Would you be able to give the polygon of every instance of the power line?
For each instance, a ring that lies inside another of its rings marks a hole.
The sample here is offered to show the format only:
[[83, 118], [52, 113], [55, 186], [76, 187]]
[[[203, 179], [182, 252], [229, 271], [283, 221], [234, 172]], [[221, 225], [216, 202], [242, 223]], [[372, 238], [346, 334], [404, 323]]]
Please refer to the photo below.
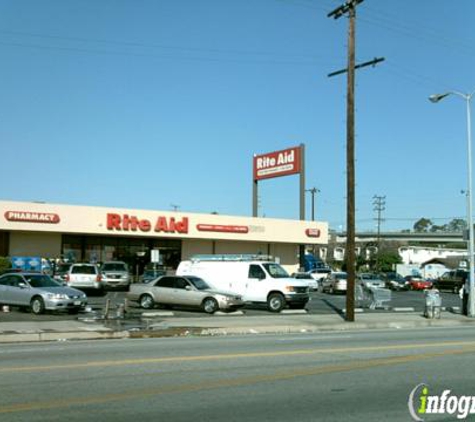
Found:
[[280, 65], [303, 66], [314, 66], [317, 64], [321, 64], [316, 59], [313, 61], [304, 61], [276, 60], [261, 59], [248, 60], [227, 58], [209, 57], [175, 56], [144, 53], [128, 52], [124, 52], [74, 47], [47, 46], [34, 44], [7, 42], [0, 42], [0, 45], [47, 50], [54, 50], [66, 52], [70, 52], [103, 55], [128, 56], [161, 59], [194, 61], [232, 63], [268, 65]]
[[327, 6], [322, 4], [321, 4], [321, 0], [319, 0], [320, 2], [318, 3], [311, 3], [301, 1], [293, 0], [275, 0], [280, 3], [284, 3], [289, 5], [293, 5], [308, 9], [317, 10], [327, 10], [331, 7], [329, 2]]
[[[316, 56], [315, 54], [274, 52], [266, 51], [230, 49], [207, 48], [203, 47], [194, 47], [171, 45], [148, 43], [91, 38], [66, 36], [51, 34], [45, 34], [15, 31], [0, 30], [0, 33], [44, 39], [62, 41], [68, 41], [78, 43], [87, 43], [117, 46], [122, 47], [172, 51], [172, 52], [223, 55], [252, 56], [263, 56], [258, 62], [268, 59], [273, 63], [277, 61], [300, 60], [306, 60], [298, 64], [304, 64], [315, 65], [317, 62], [325, 64], [335, 59], [335, 57], [327, 56], [328, 57]], [[116, 51], [98, 48], [93, 48], [78, 46], [45, 45], [26, 42], [6, 41], [1, 41], [0, 45], [9, 45], [17, 47], [23, 47], [45, 49], [53, 49], [86, 53], [103, 54], [126, 55], [132, 55], [148, 57], [179, 58], [175, 56], [165, 56], [150, 52], [120, 51]], [[231, 61], [233, 58], [201, 57], [194, 57], [194, 59]], [[237, 61], [240, 59], [233, 59]]]
[[426, 25], [420, 20], [413, 23], [407, 21], [406, 16], [403, 23], [400, 18], [395, 16], [393, 20], [387, 13], [376, 9], [370, 6], [367, 10], [366, 16], [360, 19], [363, 23], [367, 23], [411, 38], [411, 41], [415, 39], [420, 41], [427, 42], [431, 44], [437, 43], [442, 46], [450, 48], [452, 51], [459, 48], [465, 50], [465, 53], [473, 53], [474, 49], [474, 40], [461, 41], [461, 38], [453, 38], [442, 33], [440, 27], [434, 28]]
[[415, 84], [419, 86], [423, 84], [432, 89], [440, 89], [445, 86], [448, 91], [451, 85], [447, 80], [446, 82], [439, 80], [430, 76], [414, 72], [412, 68], [405, 67], [396, 62], [392, 60], [388, 60], [387, 63], [388, 65], [387, 70], [395, 75], [395, 76], [403, 78], [410, 82]]

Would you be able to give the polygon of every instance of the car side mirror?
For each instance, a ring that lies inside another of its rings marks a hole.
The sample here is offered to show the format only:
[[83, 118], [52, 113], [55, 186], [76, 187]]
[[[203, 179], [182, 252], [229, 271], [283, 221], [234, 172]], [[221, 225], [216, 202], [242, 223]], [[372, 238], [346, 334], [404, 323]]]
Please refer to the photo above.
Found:
[[186, 287], [185, 285], [185, 290], [190, 291], [192, 290], [191, 286], [187, 285]]
[[22, 282], [21, 282], [18, 284], [19, 288], [24, 289], [28, 288], [27, 284]]

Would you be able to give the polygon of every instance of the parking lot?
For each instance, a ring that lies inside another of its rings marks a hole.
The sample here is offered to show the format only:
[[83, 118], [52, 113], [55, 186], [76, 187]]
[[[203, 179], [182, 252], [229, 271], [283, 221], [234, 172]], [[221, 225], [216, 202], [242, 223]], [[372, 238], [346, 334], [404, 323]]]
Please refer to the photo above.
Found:
[[[391, 292], [391, 301], [387, 303], [387, 307], [370, 310], [366, 301], [360, 308], [356, 303], [359, 312], [415, 312], [422, 313], [425, 305], [424, 295], [423, 291], [403, 291], [401, 292]], [[312, 314], [320, 314], [343, 313], [346, 306], [346, 295], [333, 295], [325, 293], [311, 292], [311, 298], [306, 307], [306, 312]], [[34, 315], [26, 311], [11, 307], [10, 312], [0, 312], [0, 321], [25, 321], [32, 320], [39, 321], [76, 319], [87, 317], [88, 313], [81, 313], [77, 315], [71, 315], [64, 313], [47, 312], [42, 315]], [[88, 295], [88, 303], [94, 315], [102, 315], [109, 300], [111, 315], [115, 316], [115, 310], [124, 302], [126, 291], [109, 291], [104, 295]], [[157, 308], [156, 312], [161, 311], [160, 316], [196, 317], [197, 315], [212, 318], [214, 315], [208, 315], [198, 310], [178, 309], [180, 308], [166, 309]], [[461, 300], [457, 294], [441, 292], [442, 306], [450, 310], [458, 311], [461, 306]], [[278, 318], [279, 314], [271, 313], [264, 307], [246, 306], [237, 315], [262, 316], [268, 316]], [[143, 312], [150, 312], [139, 308], [135, 303], [128, 303], [129, 316], [140, 317]], [[304, 311], [285, 310], [284, 313], [295, 312], [300, 313]]]

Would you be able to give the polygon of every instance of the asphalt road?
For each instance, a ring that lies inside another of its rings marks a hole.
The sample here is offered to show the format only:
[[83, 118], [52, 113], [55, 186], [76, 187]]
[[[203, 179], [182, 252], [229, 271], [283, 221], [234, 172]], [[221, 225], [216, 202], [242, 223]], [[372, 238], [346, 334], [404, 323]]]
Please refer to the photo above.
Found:
[[[311, 299], [306, 308], [309, 313], [316, 314], [341, 313], [346, 307], [346, 295], [332, 295], [324, 293], [312, 292]], [[420, 291], [405, 291], [401, 292], [392, 292], [392, 299], [389, 303], [390, 307], [403, 310], [413, 308], [414, 311], [422, 313], [424, 309], [424, 294]], [[5, 314], [0, 312], [0, 321], [55, 320], [77, 319], [77, 316], [64, 313], [48, 313], [44, 315], [35, 316], [27, 312], [12, 308], [12, 312]], [[123, 291], [109, 291], [106, 296], [88, 295], [88, 302], [94, 310], [100, 312], [104, 309], [107, 299], [110, 299], [111, 309], [115, 309], [118, 304], [123, 303], [126, 293]], [[442, 305], [446, 307], [461, 307], [461, 300], [457, 294], [442, 292]], [[174, 309], [173, 313], [177, 316], [185, 317], [189, 316], [196, 317], [197, 314], [207, 316], [202, 311], [198, 310]], [[246, 315], [270, 315], [266, 308], [262, 307], [247, 307], [243, 310]], [[134, 313], [142, 312], [138, 307], [133, 305], [132, 309]], [[386, 312], [381, 309], [372, 311], [365, 309], [365, 312]]]
[[[99, 342], [75, 342], [7, 345], [0, 348], [0, 418], [1, 422], [20, 421], [132, 421], [266, 421], [410, 421], [408, 402], [411, 391], [421, 383], [426, 383], [431, 394], [441, 394], [445, 388], [458, 395], [473, 395], [473, 368], [475, 356], [475, 329], [467, 327], [448, 330], [440, 329], [400, 330], [296, 335], [272, 335], [229, 337], [164, 338]], [[425, 420], [457, 420], [455, 416], [441, 415], [438, 419], [430, 415]]]

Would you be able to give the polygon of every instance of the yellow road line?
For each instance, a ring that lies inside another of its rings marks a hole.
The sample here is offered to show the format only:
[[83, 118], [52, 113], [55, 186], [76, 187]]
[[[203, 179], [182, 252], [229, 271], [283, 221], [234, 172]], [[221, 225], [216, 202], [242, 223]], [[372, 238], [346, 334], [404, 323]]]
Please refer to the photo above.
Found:
[[353, 353], [366, 352], [379, 352], [418, 349], [448, 347], [475, 347], [475, 341], [455, 341], [451, 342], [425, 343], [381, 346], [370, 346], [320, 349], [302, 349], [283, 351], [260, 352], [205, 355], [183, 356], [148, 358], [95, 361], [53, 365], [10, 367], [0, 368], [0, 373], [46, 371], [68, 369], [77, 369], [120, 366], [164, 363], [177, 362], [191, 362], [196, 361], [219, 360], [251, 358], [261, 358], [285, 356], [293, 356], [319, 354]]
[[376, 359], [360, 360], [341, 364], [316, 367], [307, 367], [299, 369], [293, 369], [288, 371], [264, 375], [259, 375], [228, 379], [173, 386], [164, 386], [154, 389], [129, 390], [123, 393], [109, 394], [99, 396], [63, 398], [55, 400], [13, 404], [0, 407], [0, 414], [50, 410], [78, 406], [94, 405], [120, 401], [140, 400], [165, 394], [176, 394], [215, 389], [246, 386], [259, 383], [281, 381], [293, 379], [300, 377], [315, 376], [333, 373], [340, 373], [416, 362], [434, 358], [475, 352], [475, 348], [465, 348], [467, 349], [449, 350], [440, 352]]

